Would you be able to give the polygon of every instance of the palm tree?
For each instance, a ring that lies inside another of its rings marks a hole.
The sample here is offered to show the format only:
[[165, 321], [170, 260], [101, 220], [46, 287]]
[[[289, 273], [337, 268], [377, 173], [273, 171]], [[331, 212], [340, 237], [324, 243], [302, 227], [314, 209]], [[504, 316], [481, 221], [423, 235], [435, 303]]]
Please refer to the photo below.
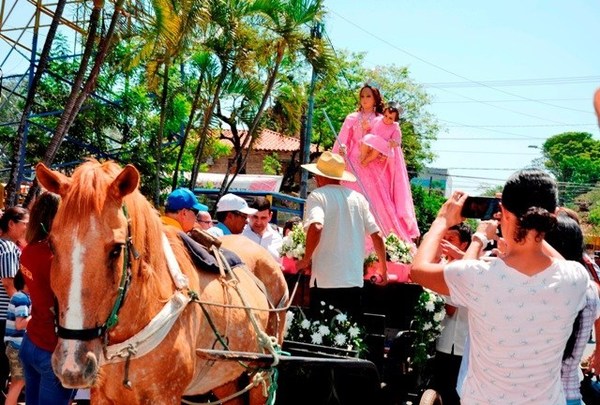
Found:
[[32, 82], [29, 85], [27, 96], [17, 131], [14, 139], [11, 169], [6, 190], [7, 195], [6, 199], [5, 206], [9, 207], [15, 205], [17, 201], [17, 191], [20, 187], [19, 180], [20, 162], [22, 150], [25, 146], [24, 134], [28, 118], [33, 106], [37, 88], [42, 76], [48, 65], [52, 45], [66, 4], [66, 0], [58, 0], [54, 13], [38, 63]]

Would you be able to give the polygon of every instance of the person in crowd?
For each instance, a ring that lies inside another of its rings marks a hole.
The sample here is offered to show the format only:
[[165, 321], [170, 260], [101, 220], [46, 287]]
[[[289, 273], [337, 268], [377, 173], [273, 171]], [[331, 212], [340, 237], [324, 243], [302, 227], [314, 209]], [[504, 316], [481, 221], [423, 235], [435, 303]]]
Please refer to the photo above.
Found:
[[[338, 138], [333, 148], [333, 152], [342, 154], [346, 160], [348, 170], [357, 177], [357, 182], [347, 182], [343, 184], [365, 195], [371, 207], [372, 212], [384, 236], [393, 233], [408, 243], [420, 235], [418, 228], [406, 166], [402, 151], [397, 145], [388, 150], [388, 157], [384, 159], [374, 159], [362, 166], [360, 150], [364, 140], [379, 138], [401, 144], [401, 132], [397, 120], [400, 114], [400, 107], [394, 102], [385, 107], [378, 89], [366, 84], [360, 90], [360, 105], [358, 111], [350, 114], [346, 117]], [[370, 249], [369, 242], [366, 249]]]
[[[467, 308], [457, 307], [447, 303], [445, 307], [446, 311], [446, 316], [442, 322], [443, 329], [436, 343], [436, 353], [433, 366], [433, 382], [432, 387], [440, 394], [445, 405], [460, 405], [460, 400], [456, 388], [459, 371], [468, 332]], [[463, 222], [457, 225], [451, 226], [445, 233], [440, 244], [440, 262], [449, 263], [462, 258], [471, 241], [472, 231], [469, 225]]]
[[[468, 311], [470, 349], [467, 374], [460, 393], [462, 403], [467, 405], [476, 403], [495, 404], [520, 403], [566, 404], [560, 378], [562, 355], [577, 314], [585, 306], [586, 292], [592, 282], [581, 264], [565, 260], [543, 238], [555, 226], [558, 195], [556, 183], [547, 173], [536, 169], [526, 169], [517, 172], [508, 179], [503, 189], [500, 221], [506, 250], [500, 257], [487, 260], [457, 260], [446, 265], [435, 262], [435, 251], [447, 228], [462, 221], [460, 212], [468, 195], [457, 192], [443, 205], [422, 242], [413, 261], [411, 276], [412, 280], [439, 293], [450, 296], [454, 304], [466, 307]], [[482, 249], [489, 239], [496, 236], [497, 221], [484, 221], [473, 235], [471, 245], [465, 257], [470, 257], [469, 252]]]
[[[568, 405], [582, 405], [582, 398], [580, 387], [579, 369], [583, 354], [590, 337], [594, 322], [596, 331], [596, 344], [594, 352], [600, 353], [600, 322], [597, 315], [600, 311], [597, 300], [598, 296], [598, 288], [589, 288], [586, 293], [586, 305], [577, 317], [562, 357], [561, 377]], [[587, 267], [583, 259], [584, 251], [583, 233], [578, 222], [565, 211], [561, 209], [557, 216], [557, 226], [545, 236], [545, 240], [567, 260], [577, 261]], [[595, 269], [590, 268], [590, 276], [593, 280]], [[590, 365], [593, 367], [600, 367], [600, 363]]]
[[218, 222], [216, 226], [222, 231], [224, 235], [235, 234], [241, 234], [248, 221], [248, 217], [257, 213], [257, 210], [249, 207], [246, 201], [242, 198], [232, 193], [229, 193], [222, 196], [217, 203], [217, 208], [216, 215]]
[[8, 392], [6, 396], [5, 405], [17, 405], [19, 396], [25, 384], [23, 369], [19, 356], [19, 351], [24, 334], [25, 329], [30, 319], [31, 309], [31, 302], [22, 272], [18, 271], [13, 280], [16, 293], [12, 296], [8, 307], [6, 329], [4, 337], [4, 341], [6, 348], [6, 354], [9, 361], [11, 378]]
[[50, 278], [51, 264], [53, 255], [49, 245], [48, 237], [52, 227], [52, 223], [60, 202], [59, 196], [49, 192], [44, 192], [36, 199], [31, 212], [31, 225], [27, 231], [26, 239], [28, 243], [21, 256], [21, 270], [30, 294], [32, 305], [31, 318], [27, 325], [26, 332], [23, 338], [19, 354], [23, 366], [25, 378], [25, 392], [28, 405], [68, 405], [75, 391], [63, 387], [53, 371], [51, 363], [51, 356], [57, 344], [57, 339], [54, 326], [54, 296], [50, 286]]
[[[0, 275], [1, 279], [0, 292], [0, 336], [4, 336], [6, 324], [6, 316], [10, 298], [16, 291], [13, 284], [13, 280], [19, 268], [19, 262], [21, 251], [16, 242], [23, 240], [28, 227], [29, 219], [29, 212], [25, 208], [19, 207], [8, 207], [0, 219], [0, 229], [2, 232], [0, 239]], [[6, 354], [6, 349], [3, 339], [0, 343], [0, 389], [5, 388], [9, 373], [9, 363]]]
[[298, 216], [293, 216], [288, 219], [284, 224], [282, 231], [284, 237], [288, 235], [296, 224], [301, 224], [302, 222], [302, 218]]
[[211, 236], [219, 237], [223, 236], [222, 230], [215, 226], [215, 222], [212, 219], [210, 212], [206, 211], [200, 211], [197, 217], [197, 222], [202, 230], [207, 231]]
[[345, 170], [346, 164], [341, 156], [327, 151], [322, 154], [315, 164], [301, 165], [304, 169], [314, 174], [318, 188], [312, 191], [306, 200], [305, 209], [306, 214], [304, 226], [307, 232], [305, 254], [297, 263], [298, 271], [311, 266], [310, 293], [310, 304], [313, 314], [318, 314], [322, 301], [339, 309], [355, 319], [361, 319], [361, 301], [363, 282], [363, 265], [365, 246], [365, 236], [370, 235], [378, 258], [382, 264], [379, 269], [382, 283], [387, 283], [388, 276], [385, 258], [386, 254], [382, 235], [369, 208], [369, 204], [363, 195], [342, 185], [340, 181], [355, 181], [355, 175]]
[[206, 205], [199, 203], [192, 191], [186, 188], [179, 188], [168, 194], [165, 206], [165, 214], [161, 218], [163, 224], [173, 226], [182, 230], [185, 232], [189, 232], [195, 226], [197, 214], [202, 211], [208, 211], [208, 207]]
[[282, 242], [282, 237], [278, 231], [271, 226], [271, 222], [273, 215], [271, 208], [271, 203], [266, 197], [257, 196], [249, 206], [258, 212], [249, 216], [249, 223], [243, 228], [242, 235], [243, 235], [267, 249], [277, 262], [281, 264], [281, 258], [279, 252]]

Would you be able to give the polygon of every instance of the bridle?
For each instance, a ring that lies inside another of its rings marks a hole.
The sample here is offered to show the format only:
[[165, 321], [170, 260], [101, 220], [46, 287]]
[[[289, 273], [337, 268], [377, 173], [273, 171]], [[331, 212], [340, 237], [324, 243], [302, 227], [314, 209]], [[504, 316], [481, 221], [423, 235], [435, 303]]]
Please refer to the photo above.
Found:
[[118, 314], [122, 306], [130, 284], [131, 278], [131, 256], [137, 260], [140, 256], [133, 243], [131, 235], [131, 220], [128, 214], [127, 208], [124, 204], [122, 209], [127, 221], [127, 229], [126, 242], [124, 246], [124, 256], [121, 280], [118, 289], [118, 295], [107, 319], [102, 325], [93, 328], [79, 329], [70, 329], [62, 327], [58, 322], [58, 305], [55, 298], [55, 329], [58, 337], [63, 339], [74, 340], [89, 341], [103, 336], [107, 345], [108, 336], [107, 332], [118, 323]]

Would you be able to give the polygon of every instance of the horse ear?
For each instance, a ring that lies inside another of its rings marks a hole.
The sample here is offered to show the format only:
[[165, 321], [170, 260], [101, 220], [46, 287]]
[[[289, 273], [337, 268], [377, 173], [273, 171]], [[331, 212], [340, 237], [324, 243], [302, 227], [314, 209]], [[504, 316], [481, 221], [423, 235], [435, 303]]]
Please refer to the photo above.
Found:
[[131, 193], [136, 190], [139, 184], [140, 175], [137, 169], [132, 165], [128, 164], [115, 179], [110, 186], [110, 191], [114, 198], [120, 200]]
[[60, 195], [62, 197], [64, 197], [68, 191], [71, 185], [71, 179], [68, 177], [56, 171], [51, 170], [44, 164], [40, 162], [36, 166], [36, 176], [39, 183], [50, 192]]

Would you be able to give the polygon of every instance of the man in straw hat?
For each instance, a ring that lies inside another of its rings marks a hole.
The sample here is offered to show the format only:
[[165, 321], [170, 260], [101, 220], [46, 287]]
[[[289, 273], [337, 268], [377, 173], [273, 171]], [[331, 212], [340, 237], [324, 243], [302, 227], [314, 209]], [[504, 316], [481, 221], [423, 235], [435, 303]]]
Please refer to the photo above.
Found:
[[340, 155], [327, 151], [320, 156], [316, 164], [306, 164], [301, 166], [315, 175], [315, 179], [318, 187], [309, 196], [306, 201], [304, 226], [307, 231], [306, 248], [304, 258], [297, 263], [297, 268], [302, 269], [311, 266], [310, 293], [311, 311], [317, 315], [322, 301], [339, 309], [357, 319], [361, 318], [361, 299], [363, 283], [363, 267], [366, 235], [370, 235], [381, 266], [382, 283], [387, 283], [387, 272], [384, 242], [378, 226], [369, 208], [368, 202], [362, 194], [341, 185], [341, 181], [356, 181], [356, 177], [345, 169], [345, 162]]

